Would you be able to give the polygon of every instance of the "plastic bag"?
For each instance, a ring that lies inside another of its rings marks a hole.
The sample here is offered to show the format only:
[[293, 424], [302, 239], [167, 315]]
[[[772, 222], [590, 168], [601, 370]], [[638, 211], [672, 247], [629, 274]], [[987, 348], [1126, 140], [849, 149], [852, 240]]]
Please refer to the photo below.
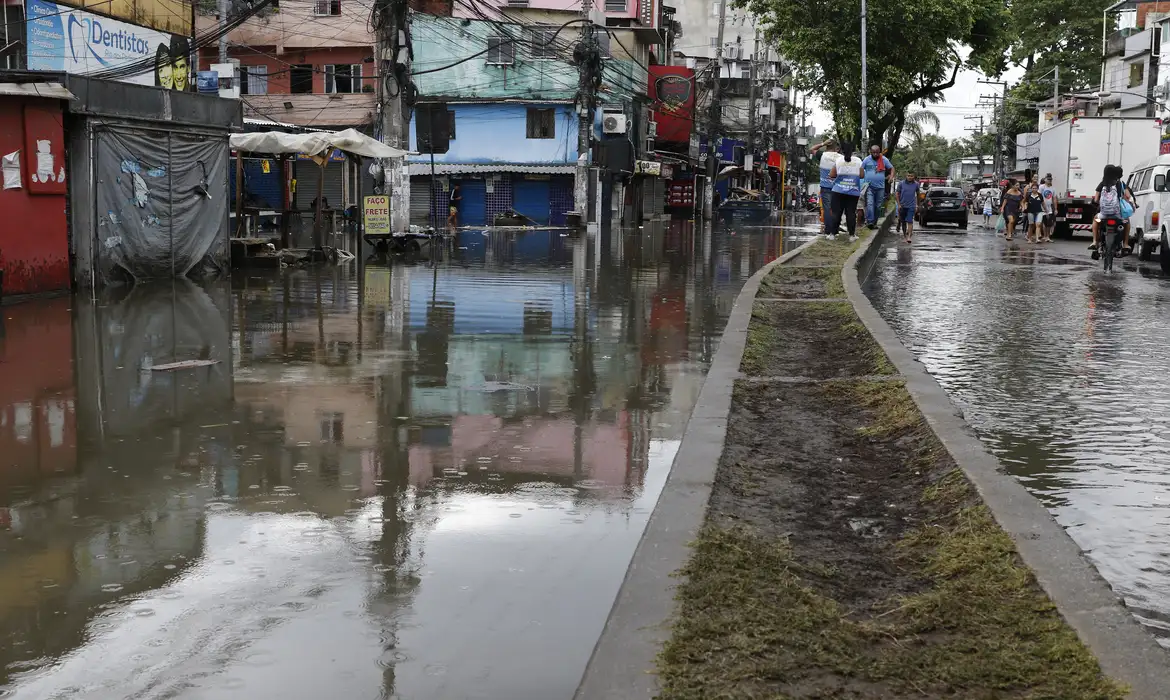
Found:
[[997, 219], [995, 230], [997, 234], [1002, 233], [1006, 228], [1006, 223], [1005, 218], [1001, 213]]

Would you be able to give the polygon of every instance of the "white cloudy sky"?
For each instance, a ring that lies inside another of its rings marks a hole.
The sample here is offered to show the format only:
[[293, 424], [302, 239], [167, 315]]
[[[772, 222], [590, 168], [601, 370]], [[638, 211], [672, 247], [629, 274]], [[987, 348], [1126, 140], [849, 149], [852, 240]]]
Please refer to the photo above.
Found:
[[[985, 122], [990, 120], [991, 107], [977, 107], [981, 95], [1001, 92], [1000, 86], [980, 84], [979, 80], [987, 78], [980, 72], [969, 70], [961, 70], [954, 86], [943, 93], [944, 101], [928, 108], [938, 115], [941, 123], [940, 134], [949, 139], [956, 139], [969, 135], [964, 129], [978, 124], [978, 120], [966, 120], [967, 116], [985, 115]], [[814, 111], [812, 119], [820, 134], [833, 125], [831, 116], [825, 110], [818, 109]], [[1016, 81], [1024, 74], [1021, 68], [1012, 68], [1001, 79], [1011, 83]]]

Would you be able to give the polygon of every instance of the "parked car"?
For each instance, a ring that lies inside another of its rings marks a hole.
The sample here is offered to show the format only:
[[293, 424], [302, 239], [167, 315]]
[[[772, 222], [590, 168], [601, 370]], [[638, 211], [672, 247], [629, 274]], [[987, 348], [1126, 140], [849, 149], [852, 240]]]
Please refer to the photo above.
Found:
[[1134, 243], [1140, 261], [1149, 261], [1161, 246], [1161, 258], [1167, 258], [1167, 252], [1162, 244], [1167, 230], [1166, 218], [1170, 216], [1170, 186], [1167, 181], [1170, 173], [1170, 153], [1139, 163], [1127, 179], [1127, 184], [1134, 196], [1136, 209], [1130, 220], [1131, 228], [1131, 239]]
[[967, 229], [969, 212], [965, 205], [965, 195], [959, 187], [931, 187], [925, 196], [925, 200], [919, 210], [919, 220], [922, 227], [927, 228], [933, 223], [955, 223], [961, 229]]

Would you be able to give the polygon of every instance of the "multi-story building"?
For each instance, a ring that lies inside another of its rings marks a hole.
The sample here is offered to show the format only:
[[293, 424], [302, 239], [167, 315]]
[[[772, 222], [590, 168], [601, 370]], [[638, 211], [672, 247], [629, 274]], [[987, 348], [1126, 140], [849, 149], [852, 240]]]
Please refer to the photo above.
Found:
[[[460, 223], [470, 225], [491, 224], [498, 215], [514, 211], [539, 224], [564, 224], [566, 213], [574, 209], [573, 178], [578, 159], [581, 124], [577, 107], [581, 72], [572, 59], [582, 36], [581, 6], [568, 0], [484, 1], [458, 2], [446, 16], [440, 3], [426, 6], [436, 14], [417, 12], [411, 17], [416, 80], [423, 112], [443, 104], [449, 113], [449, 149], [434, 156], [433, 171], [430, 154], [411, 158], [411, 219], [418, 224], [445, 220], [450, 188], [458, 182], [462, 196]], [[586, 126], [591, 144], [614, 138], [631, 143], [631, 155], [642, 158], [652, 145], [648, 142], [647, 64], [662, 57], [657, 2], [611, 1], [589, 13], [593, 34], [603, 57], [594, 128]], [[418, 118], [411, 125], [411, 149], [418, 149]], [[601, 201], [608, 181], [602, 178]]]

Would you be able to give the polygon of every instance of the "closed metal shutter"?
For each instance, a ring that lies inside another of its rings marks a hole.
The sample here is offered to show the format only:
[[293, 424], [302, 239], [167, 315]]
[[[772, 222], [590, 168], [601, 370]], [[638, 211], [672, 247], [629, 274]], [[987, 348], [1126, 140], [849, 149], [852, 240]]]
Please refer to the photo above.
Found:
[[[298, 160], [296, 164], [297, 191], [296, 198], [297, 207], [303, 211], [309, 210], [313, 201], [317, 195], [317, 187], [320, 168], [310, 160]], [[333, 208], [340, 209], [344, 207], [343, 192], [343, 184], [345, 163], [330, 161], [325, 168], [323, 194]]]
[[[281, 161], [274, 159], [268, 159], [269, 173], [263, 173], [263, 159], [245, 158], [243, 164], [244, 173], [245, 205], [278, 211], [282, 210], [283, 186], [281, 171]], [[229, 165], [229, 192], [231, 207], [235, 208], [236, 176], [236, 166], [234, 159]]]
[[542, 181], [522, 180], [513, 181], [513, 208], [519, 213], [533, 220], [538, 224], [545, 225], [549, 224], [551, 211], [550, 200], [550, 181], [546, 180]]
[[486, 184], [484, 180], [465, 179], [459, 182], [462, 198], [462, 202], [459, 209], [459, 225], [481, 226], [486, 224]]
[[644, 177], [642, 181], [643, 207], [643, 217], [648, 218], [661, 216], [664, 212], [665, 204], [665, 181], [657, 177]]
[[429, 215], [430, 197], [430, 176], [412, 177], [410, 181], [411, 185], [410, 194], [410, 221], [411, 225], [425, 226], [430, 225]]

